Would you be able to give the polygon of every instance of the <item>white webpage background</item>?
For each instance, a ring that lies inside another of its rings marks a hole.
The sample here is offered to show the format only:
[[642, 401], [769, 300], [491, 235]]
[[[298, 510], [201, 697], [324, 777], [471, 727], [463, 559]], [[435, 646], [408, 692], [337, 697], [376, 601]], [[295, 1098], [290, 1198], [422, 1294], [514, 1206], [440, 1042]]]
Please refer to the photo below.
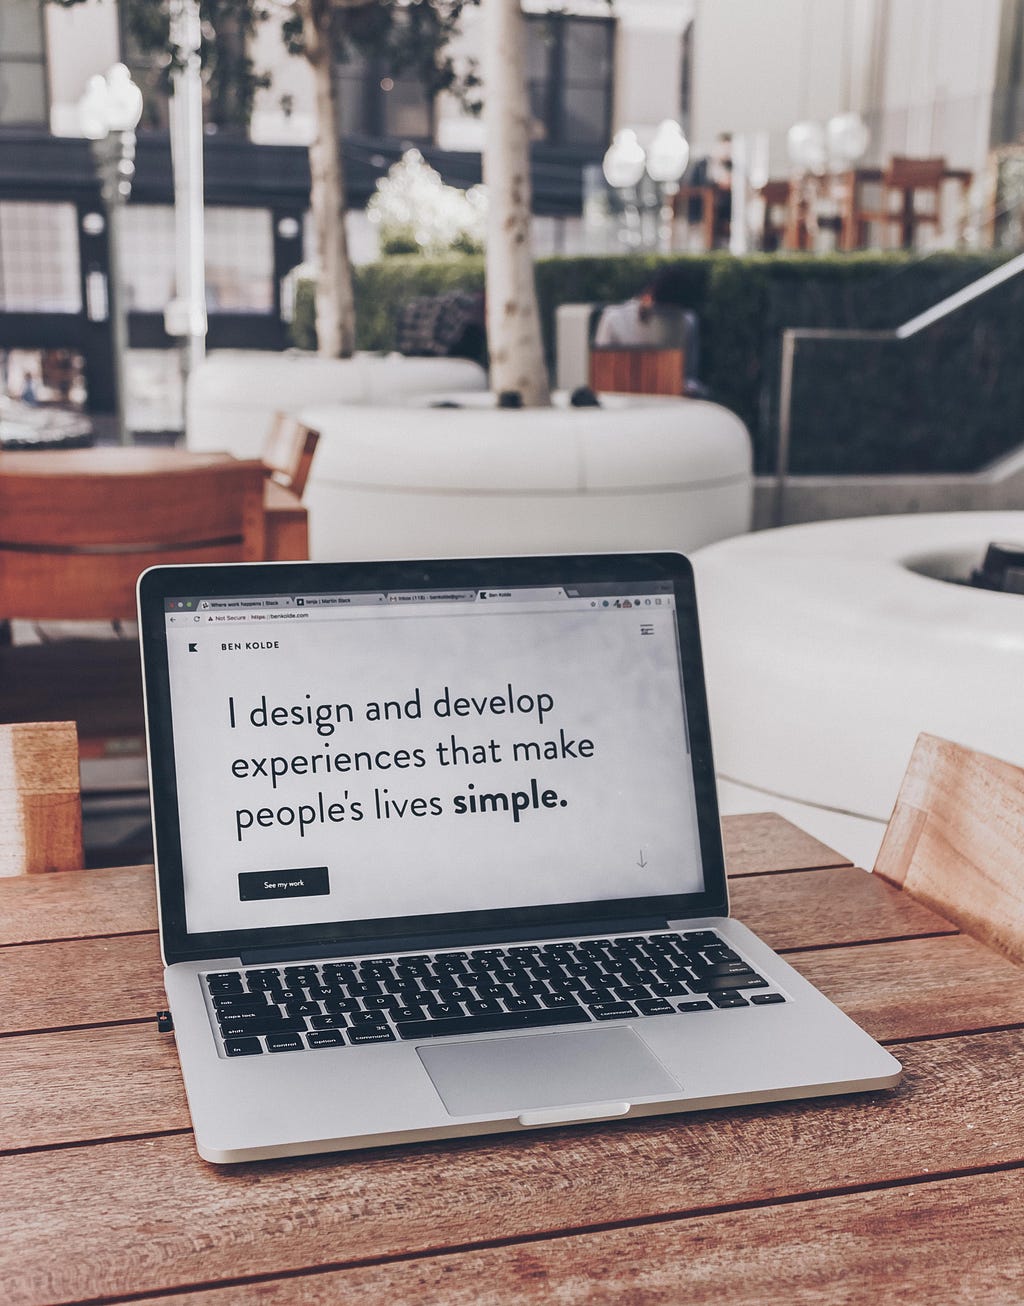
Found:
[[[353, 608], [335, 620], [237, 622], [212, 628], [167, 626], [187, 927], [192, 931], [263, 927], [699, 891], [703, 888], [690, 763], [687, 751], [672, 608], [552, 610], [552, 604], [514, 613], [438, 603], [437, 609]], [[275, 785], [267, 776], [233, 774], [259, 759], [422, 748], [425, 766], [283, 776]], [[240, 902], [238, 872], [328, 866], [330, 895]], [[541, 724], [536, 711], [440, 717], [435, 707], [441, 696], [507, 699], [510, 684], [515, 697], [548, 694], [554, 703]], [[311, 724], [254, 725], [249, 716], [266, 696], [267, 708], [343, 703], [352, 709], [326, 738]], [[527, 792], [556, 792], [558, 805], [524, 810], [517, 824], [505, 810], [455, 814], [456, 795]], [[276, 814], [316, 804], [319, 796], [345, 806], [345, 821], [282, 826]], [[419, 691], [419, 719], [368, 720], [369, 704], [412, 703]], [[461, 747], [483, 749], [486, 763], [440, 765], [437, 744], [450, 748], [452, 734]], [[555, 741], [557, 760], [512, 760], [514, 743]], [[395, 803], [436, 799], [443, 814], [396, 815]], [[592, 757], [561, 757], [560, 728], [570, 741], [593, 740]], [[274, 814], [270, 829], [254, 823], [257, 811]], [[271, 650], [245, 649], [259, 640], [278, 644]], [[239, 839], [240, 820], [254, 820]]]

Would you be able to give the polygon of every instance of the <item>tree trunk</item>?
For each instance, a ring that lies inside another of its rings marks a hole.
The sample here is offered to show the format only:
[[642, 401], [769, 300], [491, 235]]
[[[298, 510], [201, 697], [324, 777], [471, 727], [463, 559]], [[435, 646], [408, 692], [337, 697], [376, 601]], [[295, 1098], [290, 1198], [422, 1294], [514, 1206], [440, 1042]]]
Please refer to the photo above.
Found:
[[486, 256], [487, 329], [492, 391], [518, 391], [525, 406], [546, 406], [550, 401], [542, 344], [530, 240], [531, 191], [529, 150], [530, 118], [525, 77], [525, 28], [519, 0], [483, 0], [484, 33], [483, 62], [485, 139], [483, 157], [483, 179], [487, 187], [489, 208]]
[[310, 201], [317, 243], [317, 267], [316, 324], [319, 355], [329, 357], [349, 357], [355, 348], [355, 318], [352, 276], [345, 226], [345, 194], [337, 100], [331, 41], [331, 0], [299, 0], [305, 54], [313, 74], [315, 102], [316, 137], [309, 147], [311, 183]]

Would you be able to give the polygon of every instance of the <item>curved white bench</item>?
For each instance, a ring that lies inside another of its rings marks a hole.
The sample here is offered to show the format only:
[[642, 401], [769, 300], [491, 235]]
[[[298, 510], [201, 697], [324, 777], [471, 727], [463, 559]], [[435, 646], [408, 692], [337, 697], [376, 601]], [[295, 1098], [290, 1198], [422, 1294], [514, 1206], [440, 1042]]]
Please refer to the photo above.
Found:
[[347, 359], [327, 359], [297, 351], [284, 353], [222, 350], [208, 355], [189, 377], [186, 410], [187, 447], [201, 451], [227, 451], [239, 457], [258, 457], [276, 411], [294, 413], [308, 404], [341, 403], [354, 405], [399, 404], [410, 398], [439, 391], [485, 391], [488, 376], [478, 364], [466, 359], [428, 358], [361, 353]]
[[689, 549], [749, 529], [752, 497], [751, 446], [747, 429], [733, 413], [712, 404], [688, 400], [607, 395], [601, 408], [572, 409], [562, 404], [549, 409], [498, 410], [463, 394], [460, 409], [429, 407], [364, 409], [304, 406], [300, 418], [322, 432], [305, 497], [310, 510], [311, 554], [316, 559], [357, 559], [564, 551]]
[[776, 809], [870, 868], [918, 732], [927, 731], [1024, 765], [1024, 696], [1020, 690], [1024, 656], [1024, 597], [970, 589], [933, 578], [950, 572], [965, 578], [993, 540], [1024, 541], [1024, 511], [884, 517], [809, 524], [753, 534], [713, 545], [695, 556], [714, 745], [724, 810]]

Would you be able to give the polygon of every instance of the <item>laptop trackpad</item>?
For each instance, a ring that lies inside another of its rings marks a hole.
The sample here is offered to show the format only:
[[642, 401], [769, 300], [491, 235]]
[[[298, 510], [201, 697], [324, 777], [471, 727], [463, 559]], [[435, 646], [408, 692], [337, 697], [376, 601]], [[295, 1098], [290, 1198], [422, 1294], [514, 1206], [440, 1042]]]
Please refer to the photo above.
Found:
[[450, 1114], [460, 1116], [600, 1102], [630, 1102], [647, 1096], [674, 1096], [681, 1088], [632, 1029], [619, 1027], [419, 1046], [416, 1051]]

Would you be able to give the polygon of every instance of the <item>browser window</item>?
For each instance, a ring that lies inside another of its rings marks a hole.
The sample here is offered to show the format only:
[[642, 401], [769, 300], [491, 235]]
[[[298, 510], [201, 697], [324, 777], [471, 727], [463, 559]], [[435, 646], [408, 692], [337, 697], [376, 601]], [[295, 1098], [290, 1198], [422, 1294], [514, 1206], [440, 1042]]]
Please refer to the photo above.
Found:
[[183, 868], [190, 931], [211, 931], [699, 892], [703, 887], [671, 585], [654, 582], [628, 589], [609, 585], [170, 598], [165, 613]]

